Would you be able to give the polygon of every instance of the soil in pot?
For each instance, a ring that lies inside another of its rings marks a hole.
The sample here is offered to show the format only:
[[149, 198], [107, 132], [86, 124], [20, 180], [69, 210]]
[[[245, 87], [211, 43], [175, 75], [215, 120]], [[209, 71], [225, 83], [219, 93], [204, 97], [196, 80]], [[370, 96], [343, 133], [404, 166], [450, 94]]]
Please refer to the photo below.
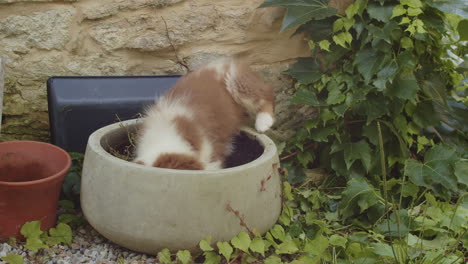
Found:
[[[264, 151], [263, 146], [256, 140], [252, 138], [245, 132], [241, 132], [234, 138], [234, 150], [229, 157], [227, 157], [225, 164], [225, 168], [229, 168], [239, 166], [250, 162], [256, 159], [262, 155]], [[101, 144], [106, 151], [119, 158], [129, 161], [133, 160], [135, 148], [134, 144], [138, 130], [138, 127], [127, 126], [122, 130], [127, 133], [115, 134], [109, 142], [101, 142]]]

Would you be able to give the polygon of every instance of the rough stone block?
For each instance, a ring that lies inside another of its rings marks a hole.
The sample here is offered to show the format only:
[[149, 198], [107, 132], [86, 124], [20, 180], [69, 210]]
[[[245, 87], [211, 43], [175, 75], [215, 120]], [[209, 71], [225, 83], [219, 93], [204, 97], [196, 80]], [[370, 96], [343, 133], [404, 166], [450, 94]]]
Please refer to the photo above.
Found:
[[27, 16], [13, 15], [0, 20], [0, 46], [13, 47], [27, 52], [31, 47], [48, 50], [55, 49], [63, 49], [70, 38], [70, 28], [75, 11], [72, 7], [67, 8], [59, 8], [42, 12], [36, 12]]
[[121, 10], [136, 10], [147, 7], [151, 7], [160, 8], [168, 6], [184, 1], [185, 0], [103, 0], [99, 0], [101, 1], [90, 2], [84, 7], [83, 12], [83, 16], [87, 19], [93, 20], [95, 19], [99, 19], [118, 14]]
[[0, 4], [12, 3], [25, 2], [75, 2], [79, 0], [0, 0]]

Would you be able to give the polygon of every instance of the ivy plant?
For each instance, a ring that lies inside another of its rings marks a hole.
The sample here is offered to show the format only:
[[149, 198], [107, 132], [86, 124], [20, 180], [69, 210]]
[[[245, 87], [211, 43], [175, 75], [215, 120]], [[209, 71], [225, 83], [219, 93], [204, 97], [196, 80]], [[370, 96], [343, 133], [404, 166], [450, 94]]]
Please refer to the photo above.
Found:
[[[326, 0], [266, 0], [260, 7], [282, 7], [286, 8], [281, 30], [304, 35], [310, 49], [310, 56], [301, 58], [285, 73], [295, 80], [296, 91], [289, 103], [309, 106], [317, 109], [317, 116], [304, 116], [303, 126], [289, 142], [284, 142], [282, 173], [284, 181], [283, 192], [283, 210], [278, 222], [263, 236], [254, 232], [241, 233], [230, 241], [211, 243], [210, 236], [200, 242], [199, 248], [204, 253], [192, 257], [192, 263], [262, 263], [269, 264], [292, 263], [465, 263], [468, 241], [468, 103], [466, 77], [466, 51], [468, 32], [468, 4], [463, 0], [354, 0], [342, 14], [330, 6]], [[177, 252], [172, 254], [166, 249], [157, 254], [161, 263], [184, 263]], [[330, 175], [325, 182], [317, 183], [313, 180], [314, 169], [319, 167]]]
[[311, 57], [299, 58], [287, 73], [296, 80], [297, 91], [291, 99], [291, 103], [311, 106], [318, 109], [318, 120], [306, 116], [304, 126], [287, 145], [286, 152], [301, 148], [311, 142], [320, 142], [317, 148], [301, 152], [292, 162], [303, 167], [320, 166], [347, 180], [358, 177], [365, 177], [377, 187], [384, 177], [408, 181], [421, 187], [421, 192], [428, 188], [439, 198], [448, 201], [466, 191], [466, 170], [468, 120], [465, 72], [466, 40], [467, 27], [459, 26], [467, 23], [467, 1], [373, 0], [357, 0], [348, 7], [344, 15], [339, 15], [322, 0], [298, 0], [294, 1], [268, 0], [261, 7], [282, 6], [287, 8], [283, 23], [283, 30], [299, 25], [295, 32], [308, 36]]

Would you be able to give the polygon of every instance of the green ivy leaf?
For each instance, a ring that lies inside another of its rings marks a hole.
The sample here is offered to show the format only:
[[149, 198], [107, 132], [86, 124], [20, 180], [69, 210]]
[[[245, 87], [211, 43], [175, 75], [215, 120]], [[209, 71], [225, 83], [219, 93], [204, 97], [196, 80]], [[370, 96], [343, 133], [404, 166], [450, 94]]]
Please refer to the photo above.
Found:
[[265, 260], [264, 264], [281, 264], [283, 263], [279, 257], [275, 255], [272, 255], [270, 256], [266, 259]]
[[309, 3], [305, 3], [301, 6], [288, 6], [286, 13], [283, 20], [283, 24], [281, 30], [282, 31], [304, 24], [311, 20], [318, 20], [333, 16], [337, 13], [336, 9], [328, 7], [326, 0], [308, 0]]
[[330, 17], [336, 14], [337, 10], [328, 6], [328, 0], [306, 0], [308, 1], [300, 0], [267, 0], [259, 6], [260, 8], [265, 7], [276, 6], [280, 6], [287, 7], [287, 10], [283, 20], [283, 23], [281, 31], [301, 25], [306, 23], [311, 20], [320, 20], [325, 18]]
[[408, 176], [411, 182], [417, 185], [431, 189], [440, 196], [445, 197], [444, 193], [439, 190], [442, 185], [446, 191], [457, 191], [457, 180], [454, 174], [453, 166], [455, 162], [458, 159], [456, 151], [450, 147], [443, 145], [436, 145], [426, 152], [424, 156], [424, 162], [422, 163], [418, 161], [410, 159], [405, 163], [404, 173]]
[[328, 142], [328, 137], [333, 134], [337, 132], [335, 127], [324, 127], [322, 128], [318, 128], [313, 130], [310, 137], [312, 139], [315, 141], [320, 142]]
[[418, 104], [413, 114], [413, 120], [418, 126], [422, 128], [426, 128], [432, 126], [438, 125], [440, 122], [438, 115], [437, 115], [433, 105], [431, 101], [425, 101]]
[[335, 234], [331, 236], [330, 235], [329, 242], [330, 244], [336, 246], [343, 247], [341, 248], [346, 248], [347, 239], [345, 237]]
[[248, 234], [244, 232], [241, 232], [235, 237], [231, 240], [231, 244], [236, 248], [237, 248], [243, 251], [244, 252], [248, 253], [251, 242], [251, 240]]
[[413, 8], [417, 8], [422, 7], [422, 3], [421, 0], [400, 0], [400, 2], [402, 5], [406, 5]]
[[468, 186], [468, 160], [460, 160], [455, 163], [454, 171], [455, 169], [455, 176], [456, 176], [459, 183]]
[[214, 249], [210, 246], [211, 242], [211, 236], [207, 236], [205, 239], [200, 241], [199, 243], [200, 249], [202, 249], [204, 251], [211, 251]]
[[354, 143], [345, 143], [343, 147], [344, 148], [344, 152], [345, 162], [347, 166], [348, 169], [350, 169], [352, 165], [356, 160], [360, 160], [366, 169], [368, 171], [369, 171], [371, 164], [371, 150], [368, 144], [365, 140], [361, 140], [361, 141]]
[[63, 223], [59, 223], [56, 227], [57, 228], [51, 228], [49, 231], [50, 236], [48, 241], [49, 245], [54, 245], [62, 243], [66, 244], [70, 246], [71, 246], [72, 240], [72, 230], [69, 225]]
[[221, 258], [217, 253], [210, 251], [204, 253], [205, 259], [204, 264], [219, 264], [221, 262]]
[[275, 251], [276, 254], [293, 254], [299, 251], [299, 249], [293, 240], [288, 240], [284, 242], [280, 244], [279, 244]]
[[438, 9], [443, 12], [452, 13], [460, 16], [464, 18], [468, 18], [468, 6], [465, 0], [426, 0], [426, 3], [431, 6]]
[[367, 5], [367, 0], [355, 0], [357, 1], [353, 1], [353, 3], [348, 6], [345, 11], [346, 17], [351, 18], [355, 16], [357, 14], [361, 17], [364, 10]]
[[164, 264], [168, 264], [172, 263], [171, 256], [171, 255], [170, 251], [166, 248], [162, 250], [157, 254], [158, 261], [164, 263]]
[[309, 39], [318, 42], [323, 40], [326, 39], [332, 35], [332, 24], [334, 20], [334, 18], [326, 18], [328, 19], [318, 20], [312, 20], [305, 24], [300, 26], [293, 35], [302, 34], [300, 33], [305, 33], [305, 35], [308, 35]]
[[406, 37], [403, 37], [400, 41], [401, 47], [405, 49], [412, 49], [414, 47], [413, 42], [410, 38]]
[[311, 91], [304, 88], [300, 88], [289, 100], [289, 103], [294, 104], [299, 104], [311, 106], [316, 106], [320, 105], [320, 104], [315, 93]]
[[410, 8], [412, 7], [408, 8], [408, 11], [407, 9], [408, 16], [413, 16], [411, 17], [417, 16], [423, 13], [422, 9], [420, 8]]
[[[367, 182], [365, 178], [354, 178], [348, 181], [348, 185], [342, 194], [342, 199], [339, 205], [340, 211], [342, 214], [344, 220], [348, 218], [356, 213], [361, 213], [377, 203], [382, 199], [380, 195], [376, 192], [372, 185]], [[360, 208], [360, 210], [356, 209]]]
[[192, 257], [190, 252], [187, 250], [179, 250], [176, 254], [177, 259], [183, 264], [187, 264], [191, 262]]
[[281, 241], [285, 241], [286, 236], [284, 228], [280, 225], [277, 224], [272, 227], [270, 231], [269, 231], [273, 237]]
[[61, 223], [73, 225], [78, 225], [82, 224], [85, 220], [81, 217], [75, 214], [61, 214], [60, 216], [59, 214], [58, 221], [56, 222]]
[[26, 243], [24, 246], [26, 248], [35, 252], [42, 248], [46, 249], [49, 248], [39, 237], [29, 237], [31, 238], [27, 238]]
[[387, 97], [386, 97], [381, 94], [369, 94], [366, 99], [368, 99], [360, 103], [355, 106], [355, 111], [360, 114], [367, 117], [366, 125], [370, 124], [372, 121], [387, 113], [388, 109], [388, 105], [389, 101]]
[[74, 205], [73, 201], [69, 200], [60, 200], [59, 202], [58, 200], [58, 205], [60, 209], [65, 209], [63, 210], [69, 211], [75, 209], [75, 205]]
[[446, 103], [446, 96], [447, 98], [446, 90], [446, 86], [441, 80], [436, 77], [432, 77], [421, 81], [421, 86], [422, 90], [426, 96], [427, 95], [431, 99], [436, 101], [443, 105], [447, 104]]
[[261, 254], [263, 256], [264, 256], [265, 250], [265, 243], [263, 239], [259, 237], [257, 237], [253, 239], [250, 245], [250, 249], [254, 252]]
[[331, 120], [335, 120], [337, 115], [328, 109], [323, 109], [320, 113], [320, 120], [322, 120], [324, 126], [325, 126], [327, 122]]
[[401, 195], [404, 197], [410, 197], [417, 198], [418, 193], [419, 191], [419, 187], [416, 185], [411, 183], [411, 182], [407, 182], [402, 186], [401, 191]]
[[375, 4], [368, 4], [367, 8], [367, 12], [371, 18], [372, 18], [385, 23], [389, 21], [392, 16], [394, 8], [393, 6], [382, 6]]
[[380, 242], [376, 243], [372, 243], [373, 252], [378, 255], [380, 256], [387, 257], [394, 257], [393, 250], [392, 252], [392, 248], [390, 245], [383, 243]]
[[403, 15], [407, 13], [407, 12], [406, 8], [402, 5], [398, 5], [394, 7], [392, 11], [392, 15], [391, 18], [397, 17]]
[[465, 20], [460, 21], [457, 27], [457, 31], [458, 31], [460, 37], [460, 41], [467, 41], [468, 39], [468, 20], [465, 19]]
[[330, 49], [329, 48], [331, 44], [328, 40], [323, 40], [318, 42], [319, 46], [322, 50], [326, 50], [326, 51], [330, 52]]
[[21, 234], [26, 238], [39, 238], [44, 232], [40, 230], [41, 226], [41, 223], [38, 219], [37, 221], [33, 221], [27, 222], [23, 225], [20, 231]]
[[219, 253], [223, 255], [227, 261], [229, 261], [233, 252], [233, 249], [229, 243], [225, 242], [217, 242], [217, 248], [218, 246]]
[[333, 31], [334, 33], [339, 31], [343, 29], [344, 27], [344, 21], [341, 17], [340, 19], [337, 19], [333, 24]]
[[367, 84], [374, 75], [380, 70], [383, 63], [385, 59], [385, 55], [381, 53], [374, 49], [360, 49], [356, 54], [356, 58], [354, 64], [357, 68], [364, 78]]
[[0, 258], [1, 260], [5, 261], [10, 264], [23, 264], [24, 262], [24, 260], [22, 256], [15, 254], [9, 254], [5, 256]]
[[296, 63], [288, 70], [290, 71], [283, 72], [298, 80], [302, 84], [309, 84], [317, 81], [321, 79], [322, 74], [320, 70], [320, 66], [318, 60], [315, 58], [306, 57], [304, 58], [298, 58]]
[[329, 82], [327, 86], [327, 90], [329, 91], [328, 97], [326, 102], [327, 102], [328, 105], [333, 105], [341, 103], [345, 100], [346, 96], [345, 95], [342, 91], [341, 89], [345, 86], [343, 85], [345, 84], [341, 83], [340, 84], [333, 80]]
[[390, 85], [387, 94], [390, 96], [392, 96], [406, 100], [415, 101], [417, 93], [420, 89], [418, 83], [414, 74], [410, 72], [405, 72], [407, 73], [402, 73], [396, 76], [392, 85]]
[[341, 46], [344, 48], [348, 48], [351, 43], [353, 39], [352, 35], [348, 32], [342, 32], [338, 34], [333, 36], [333, 40], [336, 44]]
[[322, 235], [318, 235], [312, 240], [307, 241], [304, 247], [304, 251], [308, 253], [312, 254], [316, 256], [322, 256], [325, 252], [329, 245], [329, 242], [327, 238]]
[[81, 185], [81, 181], [80, 172], [78, 171], [70, 171], [65, 177], [64, 182], [62, 186], [62, 190], [68, 199], [73, 199], [78, 196], [79, 196]]

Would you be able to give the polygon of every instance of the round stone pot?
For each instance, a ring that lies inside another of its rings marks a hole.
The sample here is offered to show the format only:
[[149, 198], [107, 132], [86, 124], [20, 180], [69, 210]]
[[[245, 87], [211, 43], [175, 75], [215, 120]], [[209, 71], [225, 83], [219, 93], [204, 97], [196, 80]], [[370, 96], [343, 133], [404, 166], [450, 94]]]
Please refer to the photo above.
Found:
[[71, 165], [71, 159], [68, 153], [58, 147], [47, 143], [32, 141], [12, 141], [0, 143], [0, 241], [8, 239], [10, 237], [16, 237], [21, 239], [20, 230], [23, 224], [28, 221], [41, 220], [41, 230], [47, 230], [55, 225], [57, 205], [63, 180]]
[[[96, 131], [89, 137], [83, 168], [81, 188], [81, 203], [84, 214], [89, 222], [97, 231], [110, 240], [132, 250], [151, 254], [155, 254], [165, 247], [171, 250], [188, 249], [194, 250], [200, 241], [210, 234], [213, 242], [229, 240], [246, 229], [241, 223], [241, 219], [249, 229], [255, 229], [264, 234], [277, 220], [281, 211], [281, 182], [278, 170], [279, 162], [275, 144], [265, 135], [258, 134], [249, 129], [244, 130], [248, 137], [258, 142], [264, 148], [259, 157], [252, 161], [242, 165], [226, 169], [206, 171], [178, 170], [148, 167], [120, 159], [108, 153], [109, 146], [117, 148], [129, 140], [127, 130], [135, 130], [140, 121], [131, 120], [107, 126]], [[243, 146], [236, 146], [238, 150]]]

